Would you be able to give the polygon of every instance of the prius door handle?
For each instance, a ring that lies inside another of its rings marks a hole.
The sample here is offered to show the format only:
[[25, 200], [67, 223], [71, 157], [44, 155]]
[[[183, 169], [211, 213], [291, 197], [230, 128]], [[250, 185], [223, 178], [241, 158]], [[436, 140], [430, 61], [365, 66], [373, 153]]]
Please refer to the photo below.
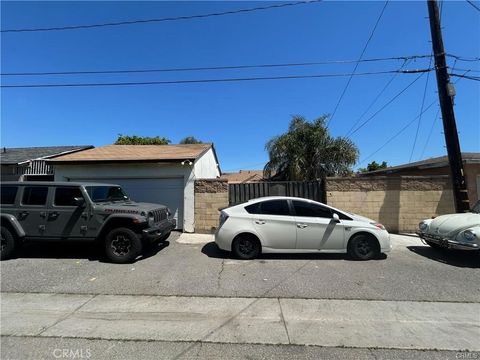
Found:
[[308, 225], [306, 224], [297, 224], [297, 227], [301, 229], [308, 227]]
[[258, 219], [254, 221], [256, 222], [254, 223], [261, 225], [265, 224], [267, 222], [264, 220]]

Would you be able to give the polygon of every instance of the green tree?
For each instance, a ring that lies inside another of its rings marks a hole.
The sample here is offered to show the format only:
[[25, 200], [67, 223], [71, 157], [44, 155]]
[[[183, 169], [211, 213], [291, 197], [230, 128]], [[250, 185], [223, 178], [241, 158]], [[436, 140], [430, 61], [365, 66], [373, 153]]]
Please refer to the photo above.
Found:
[[350, 139], [342, 137], [335, 138], [330, 136], [325, 123], [327, 119], [326, 115], [310, 122], [301, 116], [293, 116], [287, 132], [268, 141], [266, 147], [270, 159], [264, 169], [264, 176], [275, 180], [302, 181], [316, 180], [328, 176], [343, 176], [351, 174], [351, 167], [358, 161], [359, 152], [358, 148]]
[[199, 140], [192, 136], [189, 136], [184, 138], [178, 143], [183, 144], [202, 144], [204, 143], [200, 140]]
[[117, 145], [166, 145], [171, 142], [168, 138], [158, 136], [154, 137], [143, 137], [135, 135], [131, 136], [119, 134], [117, 139], [114, 144]]
[[362, 173], [374, 171], [387, 168], [388, 166], [386, 161], [384, 161], [380, 164], [378, 164], [375, 160], [367, 165], [367, 168], [360, 168], [359, 167], [358, 172]]

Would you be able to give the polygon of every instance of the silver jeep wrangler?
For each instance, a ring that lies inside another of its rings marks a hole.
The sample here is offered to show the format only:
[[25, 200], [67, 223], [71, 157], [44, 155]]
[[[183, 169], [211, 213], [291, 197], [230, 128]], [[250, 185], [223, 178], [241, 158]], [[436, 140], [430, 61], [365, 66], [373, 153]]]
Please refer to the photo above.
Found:
[[147, 243], [165, 241], [176, 226], [176, 222], [167, 207], [159, 204], [140, 203], [130, 200], [120, 186], [112, 184], [60, 182], [2, 182], [1, 187], [1, 260], [12, 257], [23, 241], [53, 240], [58, 241], [99, 241], [103, 247], [106, 255], [114, 263], [129, 263], [140, 255]]

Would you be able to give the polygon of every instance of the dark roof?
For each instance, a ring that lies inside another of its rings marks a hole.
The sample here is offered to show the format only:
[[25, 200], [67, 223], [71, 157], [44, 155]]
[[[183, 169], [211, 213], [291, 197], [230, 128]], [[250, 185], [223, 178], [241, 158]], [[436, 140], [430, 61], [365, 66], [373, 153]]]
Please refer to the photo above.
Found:
[[80, 151], [93, 148], [93, 145], [79, 145], [75, 146], [62, 146], [40, 147], [14, 148], [0, 148], [0, 160], [1, 164], [18, 164], [26, 162], [31, 160], [40, 159], [51, 158], [57, 156]]
[[[367, 176], [372, 175], [380, 175], [384, 174], [393, 173], [404, 170], [424, 169], [431, 168], [445, 167], [449, 164], [448, 160], [448, 156], [445, 156], [427, 159], [411, 163], [404, 164], [374, 171], [362, 173], [358, 174]], [[480, 153], [462, 153], [462, 159], [463, 163], [480, 163]]]

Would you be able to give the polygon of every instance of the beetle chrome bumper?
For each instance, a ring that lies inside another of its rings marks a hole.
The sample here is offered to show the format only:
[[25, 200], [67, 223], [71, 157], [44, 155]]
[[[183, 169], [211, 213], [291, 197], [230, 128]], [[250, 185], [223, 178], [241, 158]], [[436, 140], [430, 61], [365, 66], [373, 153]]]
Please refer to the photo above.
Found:
[[420, 231], [416, 231], [417, 235], [422, 239], [436, 244], [440, 246], [448, 249], [467, 250], [479, 250], [480, 248], [479, 244], [475, 243], [458, 242], [458, 241], [436, 235], [432, 235], [424, 233]]

